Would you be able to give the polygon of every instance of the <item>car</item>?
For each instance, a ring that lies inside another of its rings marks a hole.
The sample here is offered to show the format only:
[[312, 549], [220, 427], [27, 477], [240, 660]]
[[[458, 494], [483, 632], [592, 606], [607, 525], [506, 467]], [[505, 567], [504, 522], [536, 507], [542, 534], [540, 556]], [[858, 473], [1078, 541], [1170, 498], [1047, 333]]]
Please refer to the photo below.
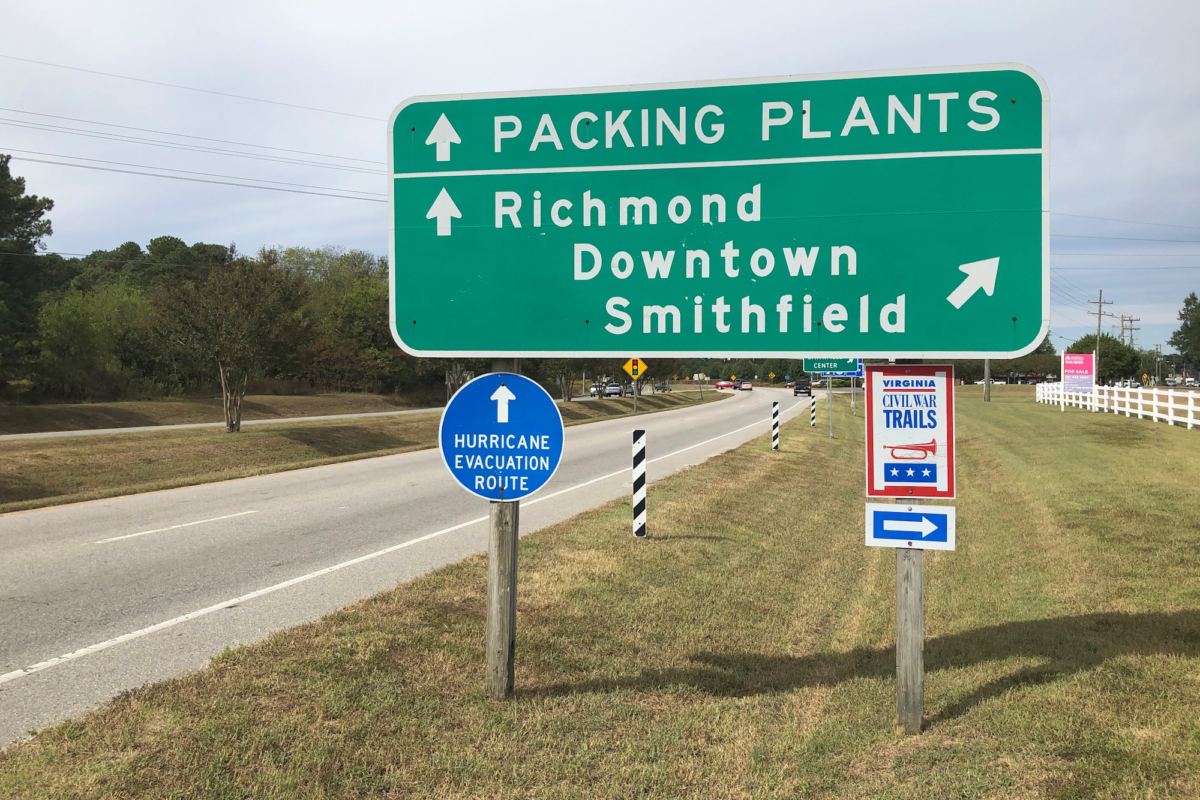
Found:
[[589, 393], [590, 397], [597, 397], [600, 390], [600, 386], [596, 384], [592, 384], [591, 388]]
[[1183, 383], [1187, 386], [1196, 386], [1196, 379], [1193, 377], [1186, 377]]
[[656, 393], [663, 392], [668, 393], [672, 391], [670, 384], [666, 382], [662, 382], [654, 386], [654, 390]]
[[618, 397], [622, 396], [622, 387], [616, 383], [610, 383], [605, 386], [604, 393], [604, 398], [613, 397]]
[[812, 396], [811, 381], [807, 379], [798, 379], [791, 384], [794, 396], [799, 396], [801, 395]]
[[719, 380], [714, 383], [714, 388], [719, 389], [730, 389], [734, 388], [734, 382], [727, 380]]
[[749, 391], [753, 389], [753, 385], [751, 381], [747, 380], [740, 380], [735, 382], [734, 388], [739, 391]]

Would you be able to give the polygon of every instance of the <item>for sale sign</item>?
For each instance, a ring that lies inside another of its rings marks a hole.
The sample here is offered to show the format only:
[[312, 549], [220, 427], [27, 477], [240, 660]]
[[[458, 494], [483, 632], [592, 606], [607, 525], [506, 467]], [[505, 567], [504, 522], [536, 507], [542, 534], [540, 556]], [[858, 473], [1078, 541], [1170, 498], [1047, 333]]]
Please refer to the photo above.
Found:
[[1063, 354], [1063, 374], [1064, 390], [1069, 393], [1091, 393], [1094, 385], [1094, 355], [1090, 354]]
[[867, 497], [953, 498], [955, 494], [953, 367], [948, 365], [873, 365], [866, 367], [867, 403], [866, 459]]

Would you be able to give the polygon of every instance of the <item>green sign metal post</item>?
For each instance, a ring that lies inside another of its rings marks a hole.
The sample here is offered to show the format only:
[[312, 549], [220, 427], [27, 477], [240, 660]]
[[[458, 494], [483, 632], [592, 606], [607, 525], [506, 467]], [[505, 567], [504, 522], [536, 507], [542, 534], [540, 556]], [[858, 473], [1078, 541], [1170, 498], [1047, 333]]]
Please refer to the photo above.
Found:
[[431, 356], [705, 356], [1011, 357], [1036, 348], [1048, 328], [1048, 94], [1040, 77], [1022, 65], [991, 66], [542, 92], [414, 98], [398, 106], [390, 122], [392, 327], [395, 338], [410, 353]]

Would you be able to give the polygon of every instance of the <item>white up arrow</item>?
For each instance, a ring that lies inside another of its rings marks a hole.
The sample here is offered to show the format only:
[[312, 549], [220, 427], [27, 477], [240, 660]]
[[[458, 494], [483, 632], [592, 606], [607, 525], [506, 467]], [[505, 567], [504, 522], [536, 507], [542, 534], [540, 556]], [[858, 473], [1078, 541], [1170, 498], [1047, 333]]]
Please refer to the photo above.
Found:
[[992, 296], [998, 271], [999, 257], [961, 265], [958, 269], [969, 276], [946, 298], [956, 309], [960, 308], [974, 295], [977, 290], [982, 289], [988, 296]]
[[463, 216], [444, 187], [427, 213], [427, 219], [437, 218], [437, 236], [451, 236], [451, 218], [459, 218]]
[[515, 395], [502, 383], [491, 396], [490, 399], [497, 402], [497, 423], [508, 423], [509, 419], [508, 414], [508, 403], [516, 399]]
[[914, 522], [890, 519], [884, 519], [883, 524], [884, 530], [909, 533], [919, 533], [922, 538], [929, 535], [937, 530], [937, 525], [923, 515], [920, 522]]
[[450, 161], [451, 153], [450, 144], [460, 144], [461, 140], [446, 116], [442, 113], [425, 142], [426, 146], [432, 144], [436, 145], [436, 161]]

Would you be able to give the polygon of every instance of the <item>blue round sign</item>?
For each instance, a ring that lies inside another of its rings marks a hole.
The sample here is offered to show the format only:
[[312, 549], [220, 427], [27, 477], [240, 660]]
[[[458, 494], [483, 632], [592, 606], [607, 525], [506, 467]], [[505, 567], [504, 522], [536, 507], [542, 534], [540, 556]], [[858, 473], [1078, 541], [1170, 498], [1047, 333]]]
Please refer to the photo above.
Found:
[[547, 483], [558, 468], [563, 453], [564, 427], [558, 407], [543, 387], [524, 376], [508, 373], [490, 373], [471, 380], [455, 394], [443, 413], [439, 434], [440, 447], [444, 462], [453, 476], [468, 491], [487, 500], [515, 500], [531, 495]]

